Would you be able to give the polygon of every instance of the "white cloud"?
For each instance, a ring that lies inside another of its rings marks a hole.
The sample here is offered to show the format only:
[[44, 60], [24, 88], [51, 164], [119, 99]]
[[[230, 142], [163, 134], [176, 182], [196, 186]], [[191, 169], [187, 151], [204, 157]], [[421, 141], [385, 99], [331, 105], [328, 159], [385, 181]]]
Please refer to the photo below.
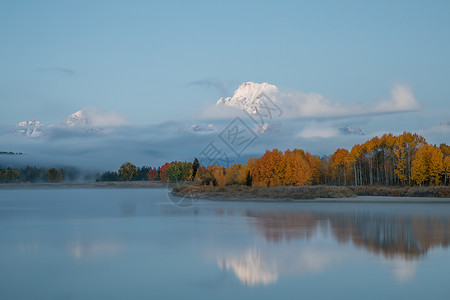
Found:
[[95, 107], [91, 107], [82, 109], [83, 112], [88, 118], [90, 120], [91, 126], [103, 127], [118, 126], [128, 125], [129, 122], [126, 116], [120, 113], [113, 111], [105, 111]]
[[365, 104], [344, 105], [336, 101], [332, 101], [321, 94], [315, 93], [305, 93], [297, 92], [279, 95], [278, 103], [282, 107], [286, 117], [291, 118], [325, 118], [348, 117], [364, 115], [385, 114], [390, 113], [412, 111], [419, 110], [420, 106], [416, 100], [411, 89], [409, 87], [397, 84], [391, 90], [391, 95], [389, 99], [381, 100], [373, 103]]
[[383, 263], [387, 264], [391, 269], [392, 267], [393, 276], [398, 283], [405, 283], [409, 282], [413, 280], [417, 272], [417, 262], [413, 260], [409, 260], [404, 257], [397, 256], [392, 259], [383, 259]]
[[420, 106], [416, 100], [412, 91], [409, 87], [403, 85], [397, 84], [392, 88], [388, 99], [384, 99], [370, 103], [362, 103], [344, 104], [327, 98], [323, 95], [318, 93], [288, 92], [281, 91], [275, 86], [264, 83], [265, 84], [250, 83], [252, 88], [248, 88], [248, 83], [243, 83], [235, 92], [233, 97], [219, 100], [216, 105], [208, 105], [201, 111], [201, 117], [217, 119], [235, 117], [239, 111], [245, 110], [251, 113], [255, 110], [255, 106], [259, 106], [261, 102], [261, 95], [270, 96], [270, 101], [282, 111], [279, 117], [290, 119], [302, 119], [307, 118], [311, 119], [340, 118], [394, 113], [419, 110]]
[[391, 90], [391, 95], [390, 99], [380, 101], [374, 104], [373, 108], [370, 110], [374, 113], [385, 113], [398, 112], [419, 110], [420, 106], [416, 100], [411, 89], [409, 87], [397, 84]]
[[279, 102], [287, 118], [301, 118], [303, 117], [310, 118], [341, 117], [351, 115], [353, 111], [349, 108], [344, 106], [337, 102], [333, 102], [322, 95], [317, 93], [307, 93], [296, 92], [294, 93], [285, 94], [280, 95], [280, 99]]
[[337, 136], [339, 133], [338, 129], [329, 127], [330, 128], [320, 128], [314, 127], [316, 128], [304, 128], [298, 135], [298, 137], [307, 138], [315, 138], [313, 137], [327, 138]]

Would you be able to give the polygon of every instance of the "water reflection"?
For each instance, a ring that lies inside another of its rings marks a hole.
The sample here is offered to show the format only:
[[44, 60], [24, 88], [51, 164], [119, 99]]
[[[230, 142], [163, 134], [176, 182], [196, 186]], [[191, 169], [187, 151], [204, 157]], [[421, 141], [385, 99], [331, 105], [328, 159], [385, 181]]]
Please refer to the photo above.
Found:
[[302, 249], [287, 245], [282, 248], [257, 248], [249, 249], [241, 254], [235, 254], [218, 258], [218, 267], [223, 270], [231, 270], [240, 282], [248, 286], [263, 285], [267, 285], [277, 282], [281, 275], [309, 273], [319, 273], [336, 263], [339, 263], [346, 254], [338, 251], [333, 251], [325, 249], [306, 247]]
[[[266, 285], [276, 282], [281, 275], [320, 272], [338, 263], [349, 255], [345, 250], [345, 246], [362, 250], [366, 253], [374, 255], [386, 266], [392, 270], [393, 276], [398, 283], [404, 283], [412, 280], [416, 274], [418, 261], [433, 249], [438, 247], [447, 248], [450, 240], [450, 214], [438, 210], [425, 213], [418, 212], [386, 211], [376, 211], [365, 209], [356, 209], [351, 212], [291, 211], [244, 210], [240, 212], [246, 218], [249, 228], [264, 239], [265, 243], [225, 255], [218, 255], [218, 267], [223, 270], [231, 270], [242, 283], [249, 286], [261, 284]], [[316, 248], [311, 245], [311, 240], [333, 241], [342, 247], [332, 247], [328, 250], [326, 244]], [[216, 210], [216, 215], [223, 215], [225, 210]]]
[[68, 251], [71, 255], [77, 259], [91, 258], [95, 258], [101, 256], [110, 255], [114, 255], [120, 251], [121, 245], [113, 242], [88, 242], [76, 241], [68, 244], [67, 247]]
[[224, 270], [233, 270], [238, 279], [243, 283], [249, 285], [261, 284], [261, 283], [266, 285], [275, 282], [279, 277], [277, 264], [273, 261], [264, 260], [261, 255], [260, 251], [257, 249], [251, 249], [242, 255], [238, 255], [226, 258], [218, 258], [218, 267]]
[[431, 249], [438, 246], [448, 247], [450, 239], [450, 216], [417, 215], [377, 214], [358, 211], [352, 214], [326, 213], [276, 212], [260, 212], [246, 211], [245, 216], [257, 219], [256, 225], [264, 235], [266, 240], [275, 243], [297, 239], [310, 239], [317, 232], [316, 228], [325, 223], [329, 224], [333, 235], [339, 243], [346, 243], [350, 241], [357, 247], [362, 247], [371, 252], [389, 257], [394, 257], [398, 255], [408, 258], [416, 258], [426, 254]]
[[[268, 203], [213, 201], [201, 200], [195, 207], [179, 209], [167, 202], [165, 189], [55, 189], [51, 190], [20, 190], [0, 193], [0, 277], [2, 299], [63, 299], [71, 297], [75, 299], [127, 299], [133, 293], [133, 299], [163, 298], [230, 299], [278, 299], [301, 295], [306, 298], [329, 299], [345, 293], [345, 299], [425, 299], [432, 294], [433, 298], [446, 299], [450, 291], [446, 282], [450, 265], [450, 204], [326, 203]], [[373, 290], [383, 292], [377, 295]]]

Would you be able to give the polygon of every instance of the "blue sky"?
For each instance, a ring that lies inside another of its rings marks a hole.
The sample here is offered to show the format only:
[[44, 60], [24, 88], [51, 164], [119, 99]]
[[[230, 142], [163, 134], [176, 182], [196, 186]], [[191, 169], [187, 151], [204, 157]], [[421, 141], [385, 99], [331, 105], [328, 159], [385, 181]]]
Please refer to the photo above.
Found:
[[[205, 116], [205, 111], [221, 97], [232, 96], [234, 90], [243, 82], [268, 82], [307, 101], [312, 97], [329, 110], [341, 107], [348, 118], [306, 118], [301, 115], [304, 104], [296, 106], [294, 96], [290, 104], [300, 110], [300, 116], [282, 128], [283, 132], [261, 138], [244, 156], [261, 155], [265, 149], [277, 147], [281, 149], [300, 147], [317, 154], [328, 154], [338, 147], [347, 147], [386, 132], [398, 134], [404, 131], [419, 132], [431, 143], [450, 142], [450, 125], [444, 128], [439, 124], [450, 121], [450, 1], [112, 1], [79, 1], [60, 0], [50, 1], [0, 0], [0, 126], [5, 128], [21, 121], [36, 119], [47, 125], [59, 123], [67, 116], [83, 108], [91, 108], [95, 111], [110, 111], [126, 117], [135, 130], [119, 130], [122, 134], [103, 142], [96, 138], [72, 143], [83, 147], [70, 150], [60, 161], [68, 161], [78, 150], [81, 161], [87, 161], [79, 153], [85, 153], [96, 163], [99, 152], [120, 148], [104, 166], [108, 168], [126, 160], [147, 164], [150, 155], [156, 164], [177, 159], [191, 159], [220, 132], [226, 123], [218, 124], [215, 132], [198, 136], [181, 135], [179, 129], [199, 123], [205, 125], [216, 116]], [[45, 155], [51, 159], [67, 148], [67, 142], [48, 139], [43, 143], [18, 139], [9, 135], [0, 139], [3, 149]], [[380, 107], [384, 100], [392, 98], [391, 93], [398, 86], [409, 92], [412, 105], [408, 112]], [[366, 135], [358, 138], [337, 136], [308, 138], [312, 132], [336, 132], [337, 128], [349, 125], [359, 126]], [[198, 142], [188, 150], [184, 146], [194, 140]], [[375, 107], [385, 113], [371, 113], [370, 109]]]
[[[16, 123], [22, 120], [37, 119], [47, 123], [58, 122], [67, 115], [83, 107], [92, 106], [124, 113], [136, 124], [156, 123], [175, 118], [191, 117], [206, 103], [214, 103], [220, 96], [229, 96], [240, 83], [247, 81], [268, 82], [280, 87], [306, 92], [318, 92], [339, 103], [375, 101], [389, 95], [389, 89], [397, 82], [411, 87], [416, 98], [427, 109], [423, 114], [435, 115], [432, 121], [447, 121], [449, 110], [448, 104], [450, 69], [450, 2], [444, 1], [309, 1], [63, 1], [25, 1], [3, 0], [0, 5], [0, 38], [1, 42], [0, 93], [2, 123]], [[205, 89], [188, 83], [214, 77], [228, 87], [228, 95], [214, 89]]]

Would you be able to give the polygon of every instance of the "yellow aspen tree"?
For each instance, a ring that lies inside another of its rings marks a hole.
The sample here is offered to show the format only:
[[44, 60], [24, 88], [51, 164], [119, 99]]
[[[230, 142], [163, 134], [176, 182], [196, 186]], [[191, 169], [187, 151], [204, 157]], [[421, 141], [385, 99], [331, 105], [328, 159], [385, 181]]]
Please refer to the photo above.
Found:
[[446, 185], [450, 177], [450, 156], [446, 156], [443, 161], [444, 177], [444, 184]]

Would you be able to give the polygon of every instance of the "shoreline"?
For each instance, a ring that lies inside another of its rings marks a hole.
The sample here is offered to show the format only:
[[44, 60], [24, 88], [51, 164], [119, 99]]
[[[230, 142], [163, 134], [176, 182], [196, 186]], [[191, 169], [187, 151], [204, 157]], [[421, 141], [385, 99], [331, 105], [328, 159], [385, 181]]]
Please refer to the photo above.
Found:
[[137, 181], [111, 181], [109, 182], [69, 182], [51, 183], [47, 182], [39, 183], [4, 183], [0, 184], [0, 190], [5, 189], [25, 189], [48, 188], [112, 188], [161, 188], [172, 187], [174, 184], [163, 182]]
[[187, 182], [180, 186], [176, 183], [140, 181], [114, 181], [110, 182], [85, 182], [37, 183], [0, 183], [0, 190], [29, 189], [53, 189], [76, 188], [137, 188], [141, 189], [166, 188], [172, 188], [171, 195], [179, 197], [187, 197], [215, 201], [260, 202], [291, 202], [354, 203], [450, 203], [450, 186], [424, 187], [400, 187], [378, 186], [293, 186], [267, 187], [251, 187], [238, 185], [221, 187], [201, 186], [196, 185], [191, 182]]
[[[281, 198], [276, 199], [272, 198], [230, 198], [208, 197], [202, 197], [197, 200], [201, 200], [219, 202], [223, 201], [232, 202], [239, 202], [246, 203], [250, 202], [265, 203], [353, 203], [358, 204], [362, 203], [387, 204], [385, 203], [394, 204], [450, 204], [450, 198], [422, 197], [401, 197], [379, 196], [354, 196], [356, 197], [342, 198], [323, 198], [303, 199]], [[177, 197], [181, 197], [176, 195], [175, 195]]]
[[[439, 187], [385, 187], [381, 186], [377, 187], [333, 186], [294, 186], [272, 187], [257, 187], [235, 186], [218, 187], [200, 186], [184, 186], [173, 188], [172, 195], [180, 197], [189, 197], [201, 199], [232, 201], [289, 202], [305, 202], [309, 201], [318, 202], [358, 202], [357, 198], [362, 197], [377, 197], [371, 200], [367, 198], [362, 202], [419, 202], [450, 202], [450, 187], [443, 186]], [[386, 200], [382, 199], [386, 196]]]

